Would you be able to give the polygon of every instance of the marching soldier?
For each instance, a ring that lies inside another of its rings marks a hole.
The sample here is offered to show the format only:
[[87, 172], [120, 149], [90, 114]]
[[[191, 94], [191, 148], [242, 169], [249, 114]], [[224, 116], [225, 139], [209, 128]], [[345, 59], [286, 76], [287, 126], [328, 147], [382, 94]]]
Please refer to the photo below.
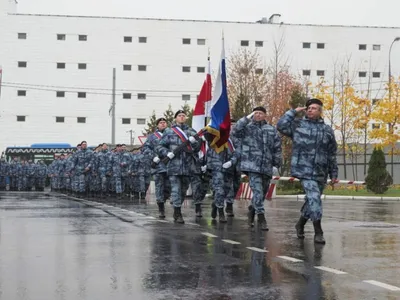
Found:
[[253, 192], [251, 204], [249, 207], [248, 218], [249, 226], [253, 226], [255, 215], [257, 215], [258, 225], [262, 230], [268, 230], [267, 224], [265, 216], [264, 203], [265, 196], [268, 190], [273, 173], [273, 166], [279, 168], [281, 164], [281, 139], [276, 129], [265, 121], [266, 115], [266, 111], [264, 107], [256, 107], [251, 114], [239, 120], [236, 125], [232, 133], [234, 137], [238, 138], [241, 145], [241, 157], [240, 170], [249, 177], [249, 184]]
[[169, 161], [167, 165], [167, 175], [169, 176], [171, 185], [171, 198], [173, 203], [174, 209], [173, 217], [176, 222], [183, 224], [184, 220], [182, 216], [181, 207], [189, 185], [190, 183], [192, 174], [197, 173], [197, 169], [199, 165], [196, 160], [198, 157], [197, 153], [199, 152], [201, 143], [194, 136], [196, 135], [196, 131], [187, 125], [185, 123], [187, 118], [185, 112], [182, 110], [178, 110], [175, 114], [175, 123], [171, 128], [167, 128], [156, 149], [160, 159], [167, 158]]
[[[295, 227], [298, 239], [304, 239], [304, 226], [309, 218], [313, 223], [315, 233], [314, 238], [314, 243], [325, 244], [321, 225], [322, 213], [322, 206], [321, 195], [329, 175], [333, 183], [337, 181], [338, 175], [338, 170], [336, 157], [337, 145], [334, 133], [331, 127], [325, 124], [321, 116], [323, 104], [319, 99], [311, 99], [306, 102], [306, 107], [301, 107], [287, 111], [278, 122], [277, 126], [279, 131], [293, 140], [293, 146], [291, 164], [291, 175], [299, 179], [305, 191], [306, 195], [305, 202], [301, 210], [301, 216]], [[301, 119], [296, 119], [296, 113], [306, 111], [306, 115]]]

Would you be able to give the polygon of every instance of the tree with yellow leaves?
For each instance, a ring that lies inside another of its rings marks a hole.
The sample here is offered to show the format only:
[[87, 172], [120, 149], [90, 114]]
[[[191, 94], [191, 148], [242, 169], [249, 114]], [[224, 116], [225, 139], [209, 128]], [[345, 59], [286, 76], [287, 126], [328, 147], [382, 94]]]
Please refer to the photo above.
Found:
[[394, 155], [399, 153], [399, 149], [397, 147], [397, 141], [400, 140], [400, 134], [396, 127], [400, 122], [400, 77], [397, 82], [392, 77], [391, 83], [386, 85], [386, 89], [388, 92], [385, 97], [376, 103], [376, 107], [371, 116], [373, 120], [380, 124], [379, 128], [377, 127], [372, 130], [370, 136], [378, 141], [378, 146], [382, 148], [386, 147], [390, 147], [391, 163], [391, 171], [392, 177], [394, 172]]

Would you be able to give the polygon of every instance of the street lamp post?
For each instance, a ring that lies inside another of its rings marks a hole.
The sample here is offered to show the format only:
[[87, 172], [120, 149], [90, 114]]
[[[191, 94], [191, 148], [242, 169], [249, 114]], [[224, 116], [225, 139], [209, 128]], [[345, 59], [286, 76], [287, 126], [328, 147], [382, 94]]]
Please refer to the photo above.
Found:
[[[389, 64], [388, 69], [389, 75], [388, 73], [389, 79], [389, 103], [391, 103], [392, 95], [392, 81], [391, 62], [391, 53], [393, 45], [395, 42], [400, 41], [400, 37], [396, 37], [392, 42], [390, 46], [389, 53]], [[391, 172], [392, 178], [394, 175], [394, 154], [393, 156], [394, 148], [392, 143], [391, 156]], [[390, 131], [394, 130], [394, 126], [391, 127], [393, 128], [389, 128]], [[391, 126], [391, 124], [388, 125]]]

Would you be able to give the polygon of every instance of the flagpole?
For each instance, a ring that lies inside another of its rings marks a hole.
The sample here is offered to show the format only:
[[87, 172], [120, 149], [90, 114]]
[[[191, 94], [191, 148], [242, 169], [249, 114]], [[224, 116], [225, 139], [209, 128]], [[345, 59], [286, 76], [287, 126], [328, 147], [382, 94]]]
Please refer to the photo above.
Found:
[[115, 132], [116, 128], [115, 119], [115, 108], [116, 102], [115, 104], [116, 92], [116, 70], [117, 69], [113, 68], [113, 72], [112, 91], [112, 120], [111, 137], [111, 141], [112, 145], [115, 145]]

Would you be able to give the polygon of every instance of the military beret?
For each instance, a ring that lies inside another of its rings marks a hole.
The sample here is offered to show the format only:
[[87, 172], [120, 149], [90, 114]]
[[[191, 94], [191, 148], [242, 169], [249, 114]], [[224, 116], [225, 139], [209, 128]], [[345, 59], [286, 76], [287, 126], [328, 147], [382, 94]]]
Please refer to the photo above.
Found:
[[182, 113], [186, 115], [185, 111], [183, 110], [178, 110], [175, 114], [174, 118], [175, 118], [180, 114]]
[[255, 108], [254, 107], [253, 112], [258, 111], [263, 111], [261, 112], [266, 113], [266, 109], [264, 107], [260, 106], [259, 106]]
[[168, 122], [167, 121], [164, 117], [162, 117], [158, 119], [157, 118], [156, 125], [160, 124], [158, 123], [162, 121]]
[[321, 106], [323, 106], [323, 104], [321, 100], [314, 98], [310, 99], [306, 102], [306, 107], [308, 107], [312, 104], [317, 104]]

